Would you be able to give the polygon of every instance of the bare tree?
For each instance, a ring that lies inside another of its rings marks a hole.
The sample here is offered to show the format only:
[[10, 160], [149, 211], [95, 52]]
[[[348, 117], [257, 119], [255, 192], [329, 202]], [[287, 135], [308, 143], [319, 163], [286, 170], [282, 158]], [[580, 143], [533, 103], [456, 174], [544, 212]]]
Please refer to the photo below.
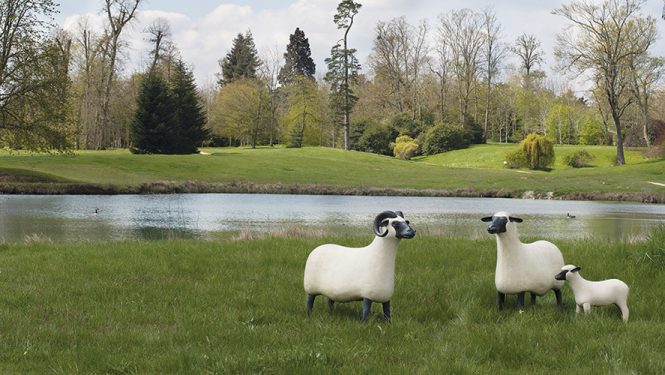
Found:
[[160, 17], [158, 18], [146, 28], [145, 33], [149, 34], [149, 41], [155, 46], [151, 52], [153, 58], [150, 67], [150, 72], [154, 71], [157, 64], [160, 59], [165, 52], [171, 35], [170, 25], [166, 19]]
[[525, 74], [525, 86], [529, 86], [531, 81], [529, 81], [533, 69], [543, 62], [543, 52], [541, 48], [541, 42], [533, 35], [529, 35], [524, 33], [517, 37], [514, 45], [511, 50], [520, 60], [520, 68], [524, 70]]
[[481, 51], [484, 44], [483, 19], [481, 14], [476, 13], [469, 9], [451, 11], [446, 15], [439, 15], [441, 34], [451, 52], [451, 69], [458, 83], [460, 120], [464, 125], [468, 124], [471, 118], [469, 108], [471, 97], [475, 90], [480, 69], [480, 61]]
[[441, 27], [438, 28], [437, 41], [434, 48], [437, 57], [436, 61], [438, 66], [434, 67], [430, 60], [429, 70], [438, 77], [438, 90], [440, 113], [440, 118], [443, 123], [445, 117], [446, 95], [449, 71], [450, 59], [450, 49], [443, 34]]
[[501, 36], [501, 26], [496, 17], [495, 12], [490, 8], [483, 10], [485, 38], [484, 52], [486, 76], [486, 100], [484, 120], [483, 140], [487, 142], [488, 127], [488, 123], [490, 115], [492, 92], [492, 80], [498, 72], [500, 61], [503, 57], [505, 53], [505, 48], [500, 44], [499, 40]]
[[104, 12], [106, 13], [108, 24], [108, 42], [104, 49], [104, 53], [108, 60], [108, 70], [104, 77], [104, 85], [105, 89], [103, 97], [101, 116], [98, 123], [101, 129], [101, 142], [102, 148], [110, 143], [109, 137], [110, 123], [109, 112], [113, 82], [116, 74], [116, 67], [118, 54], [120, 46], [120, 37], [125, 26], [134, 19], [136, 11], [142, 0], [104, 0]]
[[642, 117], [642, 127], [644, 140], [647, 147], [651, 147], [651, 141], [649, 131], [651, 99], [656, 84], [662, 79], [665, 74], [665, 61], [663, 58], [648, 56], [642, 56], [630, 62], [630, 89], [635, 100], [639, 106]]
[[420, 115], [421, 109], [418, 85], [427, 56], [425, 41], [427, 36], [428, 26], [425, 20], [421, 21], [417, 29], [408, 23], [403, 15], [388, 22], [379, 22], [376, 27], [376, 35], [372, 57], [371, 57], [373, 68], [376, 74], [382, 74], [386, 75], [391, 84], [395, 98], [395, 106], [399, 112], [405, 111], [407, 106], [411, 109], [414, 119]]
[[657, 34], [654, 18], [641, 16], [640, 10], [644, 0], [606, 0], [599, 4], [581, 0], [572, 2], [553, 11], [553, 14], [562, 16], [570, 22], [564, 31], [557, 35], [557, 43], [555, 54], [565, 70], [580, 72], [591, 72], [597, 86], [603, 90], [616, 130], [617, 164], [625, 164], [621, 119], [627, 107], [631, 104], [629, 70], [631, 62], [644, 55], [655, 42]]

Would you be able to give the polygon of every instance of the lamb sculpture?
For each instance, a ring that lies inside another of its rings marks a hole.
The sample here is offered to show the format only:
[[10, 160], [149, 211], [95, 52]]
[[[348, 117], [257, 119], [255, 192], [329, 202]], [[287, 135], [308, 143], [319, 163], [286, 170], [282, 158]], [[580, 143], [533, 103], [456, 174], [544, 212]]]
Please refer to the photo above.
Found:
[[591, 306], [603, 306], [611, 304], [617, 305], [621, 311], [623, 322], [627, 321], [629, 316], [629, 311], [627, 303], [629, 288], [623, 281], [616, 279], [612, 279], [600, 281], [589, 281], [583, 278], [579, 273], [581, 268], [574, 265], [567, 265], [561, 268], [561, 272], [555, 275], [555, 280], [568, 280], [574, 294], [576, 306], [576, 313], [578, 313], [583, 309], [585, 313], [591, 312]]
[[394, 275], [395, 261], [398, 244], [402, 238], [409, 239], [414, 237], [416, 232], [409, 224], [401, 211], [385, 211], [376, 216], [374, 223], [374, 231], [376, 235], [372, 243], [363, 248], [351, 248], [333, 244], [327, 244], [319, 246], [310, 253], [306, 262], [304, 274], [304, 289], [307, 294], [307, 313], [311, 314], [316, 295], [324, 295], [328, 297], [328, 308], [331, 312], [334, 302], [363, 301], [362, 321], [366, 322], [370, 316], [372, 302], [379, 302], [383, 304], [383, 310], [386, 320], [390, 321], [390, 302], [394, 289]]
[[495, 275], [495, 283], [497, 291], [497, 307], [503, 310], [506, 294], [517, 294], [517, 302], [518, 308], [523, 308], [525, 292], [530, 292], [532, 305], [536, 303], [536, 295], [542, 296], [550, 290], [554, 291], [558, 305], [561, 306], [562, 300], [561, 289], [563, 285], [562, 281], [552, 279], [553, 272], [558, 272], [564, 264], [563, 257], [560, 251], [554, 244], [542, 240], [527, 244], [520, 242], [515, 223], [522, 223], [521, 218], [511, 216], [506, 212], [497, 212], [493, 216], [481, 218], [482, 222], [491, 222], [488, 228], [488, 233], [496, 235], [497, 245], [497, 259]]

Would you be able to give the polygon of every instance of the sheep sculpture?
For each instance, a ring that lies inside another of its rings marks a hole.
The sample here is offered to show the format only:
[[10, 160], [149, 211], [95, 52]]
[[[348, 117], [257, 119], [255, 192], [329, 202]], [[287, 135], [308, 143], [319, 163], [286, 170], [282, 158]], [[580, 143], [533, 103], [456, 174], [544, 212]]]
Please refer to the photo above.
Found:
[[561, 268], [561, 272], [555, 275], [555, 280], [567, 280], [572, 288], [574, 294], [576, 306], [576, 313], [578, 313], [583, 309], [585, 313], [590, 313], [592, 306], [603, 306], [613, 304], [618, 306], [622, 314], [622, 318], [624, 322], [628, 320], [629, 312], [627, 301], [629, 290], [627, 284], [620, 280], [616, 279], [611, 279], [600, 281], [590, 281], [583, 278], [579, 272], [581, 268], [574, 265], [567, 265]]
[[316, 295], [323, 295], [328, 297], [328, 309], [332, 312], [334, 302], [362, 301], [363, 306], [362, 317], [363, 323], [368, 320], [373, 302], [382, 303], [385, 318], [389, 321], [391, 317], [390, 302], [394, 289], [394, 278], [395, 260], [400, 239], [409, 239], [414, 237], [416, 233], [401, 211], [384, 211], [375, 218], [373, 227], [376, 236], [370, 244], [363, 248], [352, 248], [334, 244], [327, 244], [319, 246], [310, 253], [306, 262], [304, 274], [304, 289], [307, 294], [307, 314], [311, 314]]
[[524, 306], [524, 298], [526, 291], [531, 293], [531, 303], [535, 304], [537, 295], [542, 296], [550, 290], [554, 291], [556, 297], [557, 305], [561, 306], [562, 302], [561, 290], [563, 282], [552, 278], [553, 272], [558, 272], [564, 264], [563, 257], [560, 251], [554, 244], [542, 240], [527, 244], [520, 242], [515, 222], [520, 224], [523, 220], [506, 212], [497, 212], [493, 216], [481, 218], [482, 222], [490, 222], [487, 230], [491, 234], [495, 234], [497, 242], [497, 259], [495, 275], [495, 283], [497, 291], [497, 307], [503, 310], [506, 294], [517, 294], [517, 304], [519, 309]]

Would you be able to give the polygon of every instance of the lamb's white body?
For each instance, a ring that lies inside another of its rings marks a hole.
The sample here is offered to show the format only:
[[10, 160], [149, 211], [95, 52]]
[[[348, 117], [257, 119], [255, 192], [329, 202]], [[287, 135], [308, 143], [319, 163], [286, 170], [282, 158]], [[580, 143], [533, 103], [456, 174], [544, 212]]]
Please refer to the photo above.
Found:
[[583, 278], [578, 271], [570, 272], [576, 267], [573, 265], [566, 265], [560, 270], [567, 270], [566, 279], [574, 292], [577, 314], [582, 310], [586, 313], [590, 312], [592, 306], [603, 306], [612, 304], [616, 304], [621, 311], [623, 320], [627, 321], [629, 317], [629, 311], [627, 303], [629, 288], [623, 281], [616, 279], [611, 279], [600, 281], [590, 281]]
[[[506, 232], [496, 234], [497, 244], [497, 259], [495, 277], [496, 290], [505, 294], [515, 294], [523, 292], [530, 292], [541, 296], [553, 289], [561, 289], [564, 281], [554, 280], [552, 275], [558, 273], [564, 264], [563, 257], [560, 250], [553, 244], [547, 241], [538, 241], [528, 244], [522, 243], [519, 239], [515, 223], [508, 222], [506, 226]], [[500, 212], [493, 215], [509, 217], [508, 213]]]
[[376, 236], [370, 245], [363, 248], [351, 248], [333, 244], [321, 245], [311, 252], [306, 262], [304, 276], [304, 288], [306, 293], [314, 295], [322, 294], [337, 302], [344, 302], [360, 300], [367, 298], [376, 302], [386, 302], [391, 299], [394, 289], [394, 279], [395, 261], [399, 239], [392, 237], [380, 237]]

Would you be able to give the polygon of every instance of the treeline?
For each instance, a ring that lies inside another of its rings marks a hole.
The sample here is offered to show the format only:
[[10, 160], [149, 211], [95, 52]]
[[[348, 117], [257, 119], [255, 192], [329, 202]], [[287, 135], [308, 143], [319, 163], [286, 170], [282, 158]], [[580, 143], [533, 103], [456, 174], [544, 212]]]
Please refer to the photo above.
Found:
[[[505, 40], [500, 21], [491, 8], [479, 10], [459, 9], [414, 24], [404, 17], [381, 21], [374, 26], [372, 51], [365, 66], [360, 66], [356, 50], [346, 42], [362, 6], [352, 0], [339, 2], [333, 21], [340, 31], [322, 70], [314, 64], [305, 31], [295, 27], [284, 52], [257, 51], [251, 30], [241, 30], [229, 51], [221, 57], [217, 85], [196, 89], [191, 71], [170, 39], [169, 25], [161, 19], [144, 31], [153, 44], [145, 71], [126, 77], [119, 73], [123, 29], [132, 21], [142, 0], [102, 0], [107, 22], [103, 30], [95, 31], [83, 20], [73, 32], [57, 31], [51, 20], [57, 9], [52, 0], [5, 0], [0, 6], [1, 21], [17, 32], [2, 34], [3, 50], [0, 63], [0, 132], [3, 145], [14, 148], [47, 149], [96, 149], [128, 147], [138, 152], [195, 152], [198, 146], [252, 146], [283, 144], [290, 147], [314, 145], [352, 149], [408, 158], [418, 154], [432, 154], [488, 141], [518, 142], [534, 132], [544, 135], [552, 142], [570, 144], [616, 144], [618, 164], [623, 164], [623, 146], [649, 146], [660, 143], [665, 135], [665, 93], [662, 87], [665, 61], [651, 52], [657, 36], [654, 18], [641, 14], [642, 0], [607, 0], [598, 4], [577, 0], [551, 11], [565, 21], [554, 51], [544, 51], [537, 35], [524, 33], [515, 40]], [[542, 66], [545, 54], [554, 54], [560, 71], [588, 78], [594, 89], [580, 94], [548, 78]]]

